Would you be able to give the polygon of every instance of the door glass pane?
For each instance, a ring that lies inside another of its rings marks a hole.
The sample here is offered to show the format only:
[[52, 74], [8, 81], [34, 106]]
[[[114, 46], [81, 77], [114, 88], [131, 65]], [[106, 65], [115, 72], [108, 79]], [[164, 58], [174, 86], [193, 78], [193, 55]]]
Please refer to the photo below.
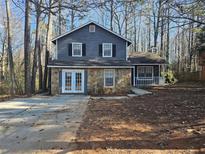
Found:
[[71, 85], [72, 81], [71, 82], [72, 73], [70, 72], [66, 72], [65, 75], [65, 90], [72, 90], [72, 83]]
[[75, 87], [77, 91], [81, 91], [82, 89], [82, 73], [78, 72], [77, 72], [75, 77], [76, 79], [75, 85], [76, 83]]

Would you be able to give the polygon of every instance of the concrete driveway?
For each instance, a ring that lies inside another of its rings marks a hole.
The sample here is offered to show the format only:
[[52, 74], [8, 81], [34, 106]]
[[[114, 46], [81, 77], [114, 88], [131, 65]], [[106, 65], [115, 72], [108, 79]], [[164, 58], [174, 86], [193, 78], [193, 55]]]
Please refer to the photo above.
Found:
[[61, 96], [48, 97], [44, 96], [37, 96], [30, 98], [13, 99], [13, 100], [4, 102], [0, 102], [0, 153], [60, 153], [64, 153], [68, 152], [70, 148], [73, 148], [74, 144], [70, 144], [75, 141], [76, 132], [83, 118], [84, 113], [86, 109], [89, 96], [70, 96], [65, 95]]

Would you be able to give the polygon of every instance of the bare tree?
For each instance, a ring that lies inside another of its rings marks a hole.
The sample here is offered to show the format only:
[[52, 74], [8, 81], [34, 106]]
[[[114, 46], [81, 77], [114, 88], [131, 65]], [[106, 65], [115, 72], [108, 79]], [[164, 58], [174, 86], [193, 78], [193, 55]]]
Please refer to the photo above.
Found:
[[[42, 3], [42, 0], [38, 1], [36, 1], [35, 5], [36, 17], [36, 21], [35, 36], [35, 40], [34, 53], [33, 60], [32, 75], [31, 83], [32, 87], [32, 92], [35, 92], [36, 86], [35, 82], [36, 80], [37, 65], [37, 61], [40, 61], [41, 57], [40, 54], [40, 50], [39, 52], [37, 51], [41, 49], [37, 48], [39, 47], [39, 24], [41, 13], [41, 7], [40, 7]], [[42, 85], [38, 85], [40, 86], [41, 89], [42, 87]], [[41, 74], [42, 76], [42, 73], [38, 73]], [[39, 53], [39, 57], [38, 55]], [[42, 78], [41, 76], [40, 78]], [[40, 59], [37, 59], [38, 58]]]
[[13, 96], [15, 93], [15, 82], [14, 67], [13, 61], [12, 48], [11, 37], [11, 33], [10, 18], [11, 14], [10, 16], [10, 10], [9, 1], [7, 0], [5, 0], [6, 8], [7, 24], [6, 23], [7, 27], [7, 42], [8, 46], [7, 44], [8, 50], [7, 48], [8, 52], [8, 58], [9, 70], [9, 74], [11, 83], [9, 84], [11, 84], [10, 87], [10, 94]]
[[[52, 27], [51, 20], [51, 9], [49, 9], [48, 12], [48, 17], [46, 29], [46, 39], [45, 37], [46, 42], [45, 45], [46, 43], [45, 48], [45, 61], [44, 59], [45, 63], [44, 73], [43, 84], [43, 90], [45, 91], [47, 87], [48, 69], [47, 68], [48, 63], [49, 53], [50, 47], [49, 49], [50, 45], [49, 46], [50, 42], [50, 39], [52, 35], [51, 32], [52, 32], [52, 28], [51, 25]], [[49, 0], [49, 7], [52, 3], [52, 0]]]
[[31, 83], [30, 66], [30, 15], [29, 17], [30, 11], [30, 4], [29, 0], [26, 0], [25, 3], [25, 20], [24, 37], [24, 59], [25, 75], [25, 92], [27, 96], [30, 96], [31, 94]]
[[1, 48], [0, 59], [0, 81], [2, 81], [4, 79], [5, 75], [5, 67], [4, 69], [5, 65], [4, 62], [5, 64], [5, 51], [6, 37], [2, 35], [0, 35], [1, 36], [0, 40], [1, 38], [2, 50]]

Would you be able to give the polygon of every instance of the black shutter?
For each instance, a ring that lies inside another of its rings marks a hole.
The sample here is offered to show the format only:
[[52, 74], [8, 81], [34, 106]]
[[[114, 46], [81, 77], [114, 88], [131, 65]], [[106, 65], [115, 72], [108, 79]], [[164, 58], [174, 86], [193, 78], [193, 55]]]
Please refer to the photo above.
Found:
[[99, 56], [102, 57], [102, 44], [100, 44], [99, 47]]
[[72, 44], [68, 44], [68, 56], [72, 56]]
[[112, 56], [115, 57], [116, 57], [116, 45], [114, 43], [112, 46]]
[[86, 44], [82, 44], [82, 56], [86, 56]]

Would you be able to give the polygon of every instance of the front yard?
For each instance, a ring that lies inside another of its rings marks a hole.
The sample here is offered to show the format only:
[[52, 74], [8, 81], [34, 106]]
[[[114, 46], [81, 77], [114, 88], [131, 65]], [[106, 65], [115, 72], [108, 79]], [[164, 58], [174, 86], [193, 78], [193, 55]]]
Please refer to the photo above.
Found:
[[120, 154], [124, 153], [155, 154], [176, 154], [181, 153], [186, 154], [194, 153], [201, 154], [205, 153], [205, 88], [200, 87], [192, 84], [193, 85], [179, 85], [166, 88], [156, 88], [151, 90], [153, 94], [129, 98], [119, 99], [90, 99], [86, 96], [71, 96], [65, 95], [52, 97], [42, 96], [37, 96], [29, 98], [20, 98], [4, 102], [0, 102], [0, 153], [44, 153], [60, 153], [64, 154], [69, 152], [82, 154], [93, 153], [99, 153]]
[[77, 133], [77, 149], [72, 149], [77, 153], [87, 152], [92, 153], [169, 153], [205, 153], [204, 149], [205, 147], [205, 89], [197, 87], [193, 85], [188, 86], [182, 85], [174, 86], [167, 88], [156, 88], [152, 90], [153, 94], [151, 95], [146, 95], [127, 99], [117, 100], [107, 100], [101, 99], [89, 101], [88, 106], [84, 120]]

